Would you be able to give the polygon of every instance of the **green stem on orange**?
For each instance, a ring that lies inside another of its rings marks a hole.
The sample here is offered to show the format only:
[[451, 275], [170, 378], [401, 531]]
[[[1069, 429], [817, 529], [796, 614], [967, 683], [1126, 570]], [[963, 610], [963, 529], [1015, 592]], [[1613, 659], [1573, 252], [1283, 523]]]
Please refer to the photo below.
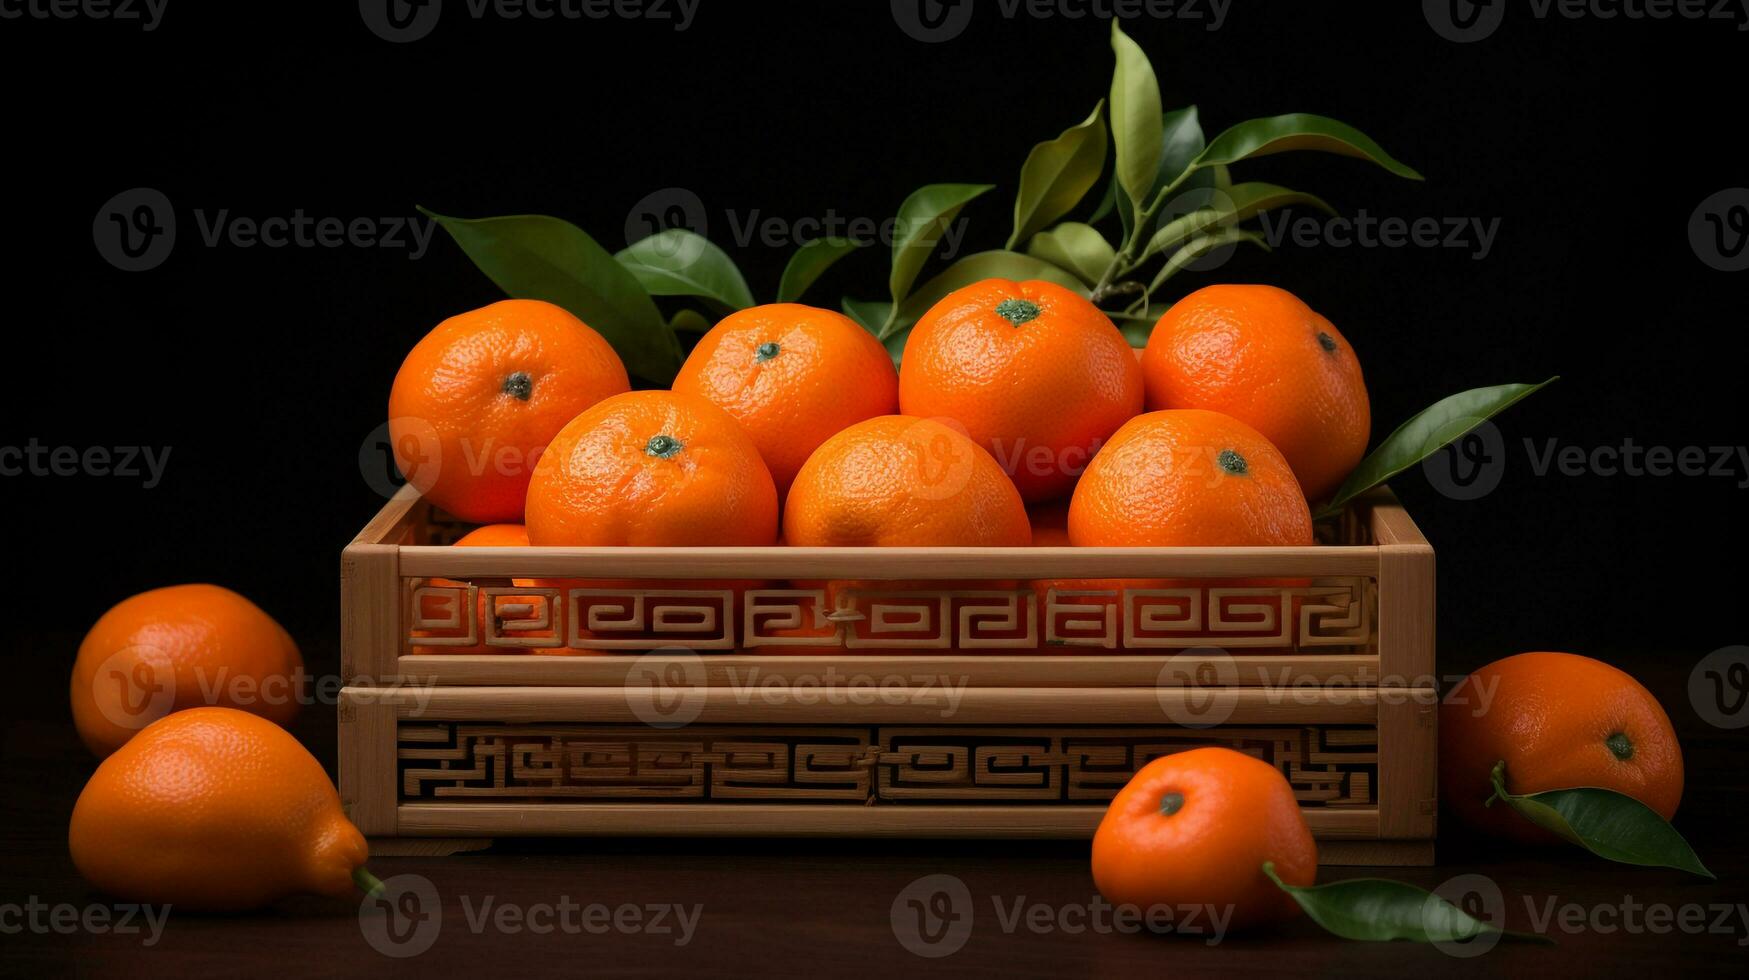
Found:
[[361, 865], [353, 870], [351, 876], [354, 883], [368, 898], [379, 894], [385, 890], [385, 885], [365, 867]]

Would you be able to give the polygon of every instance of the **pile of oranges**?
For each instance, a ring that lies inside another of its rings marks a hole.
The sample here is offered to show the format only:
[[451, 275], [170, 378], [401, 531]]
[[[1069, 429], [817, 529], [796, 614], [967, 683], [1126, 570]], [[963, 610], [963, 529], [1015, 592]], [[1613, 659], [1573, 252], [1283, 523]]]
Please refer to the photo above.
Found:
[[434, 504], [465, 521], [524, 526], [535, 546], [1025, 546], [1039, 540], [1082, 546], [1218, 546], [1311, 545], [1310, 501], [1328, 498], [1363, 456], [1371, 424], [1360, 363], [1339, 331], [1291, 293], [1264, 285], [1211, 285], [1179, 301], [1159, 321], [1144, 352], [1133, 350], [1105, 314], [1084, 297], [1049, 282], [990, 279], [942, 298], [911, 330], [900, 369], [876, 338], [843, 314], [796, 304], [764, 305], [731, 313], [700, 339], [669, 390], [631, 390], [626, 369], [598, 333], [556, 305], [510, 299], [446, 320], [417, 344], [395, 378], [390, 404], [390, 435], [401, 470]]

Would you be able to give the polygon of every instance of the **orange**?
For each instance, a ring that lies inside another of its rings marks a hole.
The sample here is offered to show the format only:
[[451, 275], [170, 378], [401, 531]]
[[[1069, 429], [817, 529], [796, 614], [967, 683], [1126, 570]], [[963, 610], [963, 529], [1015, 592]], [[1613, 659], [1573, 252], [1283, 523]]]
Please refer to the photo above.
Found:
[[1092, 303], [1071, 290], [1049, 282], [991, 279], [967, 286], [943, 298], [918, 321], [907, 339], [900, 373], [899, 402], [902, 414], [952, 420], [995, 457], [1029, 503], [1066, 495], [1104, 440], [1143, 408], [1142, 373], [1124, 337]]
[[150, 723], [170, 713], [203, 705], [224, 705], [250, 711], [282, 726], [299, 713], [298, 686], [304, 666], [296, 643], [282, 626], [247, 598], [217, 585], [189, 584], [151, 590], [121, 601], [97, 620], [80, 645], [71, 678], [70, 697], [75, 725], [84, 744], [99, 758], [110, 755]]
[[771, 475], [751, 438], [729, 414], [699, 396], [664, 391], [637, 391], [611, 397], [576, 417], [560, 431], [538, 464], [529, 487], [526, 508], [529, 539], [536, 546], [737, 546], [772, 545], [776, 539], [778, 499]]
[[902, 546], [981, 547], [1026, 546], [1032, 535], [1023, 501], [994, 459], [965, 435], [942, 422], [901, 416], [884, 416], [852, 425], [828, 439], [805, 463], [790, 490], [784, 514], [784, 539], [791, 546]]
[[1496, 762], [1506, 761], [1506, 787], [1515, 794], [1565, 788], [1598, 787], [1630, 795], [1668, 819], [1675, 814], [1683, 792], [1684, 768], [1680, 746], [1665, 711], [1649, 691], [1622, 670], [1593, 659], [1568, 653], [1530, 652], [1501, 659], [1474, 672], [1445, 695], [1439, 719], [1441, 796], [1453, 813], [1474, 828], [1527, 842], [1552, 842], [1557, 839], [1497, 802], [1490, 808], [1483, 804], [1493, 793], [1489, 777]]
[[473, 529], [454, 542], [454, 547], [529, 547], [530, 543], [526, 526], [521, 524], [502, 523], [484, 525]]
[[570, 419], [605, 397], [629, 390], [629, 378], [619, 357], [600, 335], [562, 308], [539, 300], [506, 300], [444, 320], [412, 348], [395, 378], [389, 402], [389, 431], [396, 462], [405, 477], [435, 505], [470, 523], [520, 522], [529, 477], [546, 445]]
[[1203, 288], [1175, 303], [1154, 326], [1143, 356], [1148, 409], [1205, 409], [1229, 414], [1259, 431], [1285, 455], [1309, 500], [1324, 500], [1332, 494], [1364, 456], [1370, 433], [1370, 407], [1359, 361], [1340, 331], [1290, 292], [1266, 285], [1217, 285]]
[[1116, 431], [1076, 485], [1068, 516], [1068, 537], [1076, 546], [1282, 546], [1314, 544], [1309, 507], [1285, 459], [1260, 433], [1243, 423], [1214, 411], [1174, 410], [1142, 414]]
[[725, 318], [699, 340], [674, 380], [673, 390], [705, 398], [731, 414], [753, 439], [772, 474], [781, 499], [804, 462], [829, 437], [853, 423], [897, 411], [897, 374], [887, 349], [866, 330], [839, 313], [797, 304], [773, 304], [741, 310]]
[[68, 837], [71, 856], [80, 874], [102, 891], [121, 899], [199, 910], [255, 909], [290, 894], [305, 892], [344, 898], [350, 891], [368, 856], [366, 840], [343, 814], [340, 799], [323, 768], [289, 733], [262, 718], [230, 708], [206, 707], [180, 712], [153, 723], [99, 766], [80, 795], [71, 818]]
[[1315, 881], [1318, 851], [1288, 781], [1277, 768], [1257, 758], [1226, 748], [1206, 746], [1157, 758], [1142, 768], [1112, 801], [1094, 836], [1091, 867], [1097, 888], [1111, 903], [1142, 908], [1200, 906], [1231, 913], [1234, 929], [1297, 916], [1299, 906], [1263, 874], [1262, 865], [1269, 860], [1282, 880], [1292, 886], [1311, 886]]

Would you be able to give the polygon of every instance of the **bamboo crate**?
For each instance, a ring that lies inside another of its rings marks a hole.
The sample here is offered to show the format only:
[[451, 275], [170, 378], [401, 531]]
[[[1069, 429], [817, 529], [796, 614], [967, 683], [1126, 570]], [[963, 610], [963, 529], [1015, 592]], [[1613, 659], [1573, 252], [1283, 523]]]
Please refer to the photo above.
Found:
[[368, 836], [440, 849], [491, 836], [658, 835], [993, 837], [1087, 837], [1126, 778], [1153, 757], [1200, 745], [1226, 745], [1275, 763], [1295, 788], [1326, 863], [1431, 863], [1435, 813], [1434, 558], [1431, 548], [1388, 490], [1358, 501], [1315, 547], [1223, 549], [448, 548], [465, 527], [444, 519], [409, 490], [394, 498], [344, 551], [340, 790], [352, 818]]

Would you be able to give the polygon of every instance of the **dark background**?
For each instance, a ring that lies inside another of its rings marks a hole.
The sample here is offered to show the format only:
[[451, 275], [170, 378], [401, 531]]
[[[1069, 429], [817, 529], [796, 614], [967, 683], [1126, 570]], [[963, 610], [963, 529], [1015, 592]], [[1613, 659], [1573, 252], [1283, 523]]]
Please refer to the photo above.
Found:
[[[709, 233], [740, 263], [757, 297], [769, 301], [789, 250], [735, 242], [731, 218], [888, 217], [915, 186], [936, 181], [995, 182], [999, 188], [970, 207], [969, 248], [1000, 247], [1008, 231], [1015, 177], [1030, 146], [1081, 120], [1107, 89], [1112, 61], [1104, 21], [1008, 19], [987, 2], [958, 39], [925, 45], [899, 30], [887, 3], [703, 3], [688, 31], [658, 21], [474, 21], [458, 2], [426, 39], [395, 46], [367, 31], [353, 3], [200, 10], [174, 3], [153, 33], [109, 22], [25, 20], [0, 23], [14, 182], [5, 248], [14, 293], [0, 443], [172, 446], [162, 486], [118, 478], [8, 478], [0, 589], [8, 626], [91, 620], [119, 598], [156, 585], [205, 579], [243, 590], [309, 641], [336, 632], [338, 550], [381, 502], [359, 473], [358, 449], [384, 419], [388, 388], [405, 350], [436, 322], [501, 295], [439, 231], [420, 262], [398, 249], [205, 246], [193, 211], [260, 217], [412, 217], [415, 203], [464, 217], [530, 212], [562, 215], [617, 250], [633, 205], [658, 188], [687, 187], [705, 203]], [[1502, 419], [1509, 463], [1499, 490], [1478, 502], [1447, 500], [1413, 472], [1396, 485], [1440, 554], [1441, 643], [1456, 668], [1520, 650], [1549, 648], [1690, 661], [1742, 637], [1734, 610], [1742, 577], [1711, 573], [1746, 544], [1738, 478], [1535, 475], [1521, 440], [1578, 446], [1743, 444], [1743, 276], [1707, 268], [1687, 244], [1687, 217], [1708, 194], [1749, 182], [1723, 120], [1740, 82], [1744, 38], [1729, 23], [1511, 18], [1483, 42], [1455, 45], [1432, 31], [1417, 4], [1237, 3], [1218, 32], [1197, 21], [1134, 19], [1127, 28], [1153, 59], [1168, 106], [1197, 102], [1209, 133], [1251, 117], [1310, 110], [1356, 124], [1429, 179], [1407, 183], [1361, 161], [1315, 154], [1280, 155], [1240, 165], [1237, 174], [1319, 193], [1346, 215], [1501, 219], [1493, 249], [1316, 247], [1240, 253], [1218, 272], [1177, 282], [1266, 281], [1291, 289], [1338, 324], [1363, 357], [1378, 437], [1435, 398], [1471, 386], [1564, 377]], [[94, 249], [91, 219], [113, 194], [139, 185], [163, 190], [178, 211], [178, 246], [163, 266], [138, 274], [115, 270]], [[887, 255], [874, 247], [843, 263], [810, 299], [883, 295]], [[78, 79], [45, 74], [42, 65], [78, 63]], [[70, 658], [70, 649], [24, 649], [24, 655]]]
[[[4, 727], [7, 767], [30, 766], [5, 808], [14, 887], [61, 901], [81, 896], [57, 836], [88, 766], [73, 744], [63, 687], [80, 633], [112, 603], [147, 588], [187, 581], [221, 582], [251, 596], [293, 630], [318, 676], [336, 670], [339, 549], [383, 502], [360, 474], [359, 451], [384, 420], [390, 381], [407, 348], [441, 319], [500, 297], [441, 232], [419, 262], [393, 249], [205, 247], [193, 212], [249, 217], [412, 217], [415, 203], [464, 217], [540, 211], [569, 218], [617, 250], [632, 206], [658, 188], [687, 187], [707, 205], [708, 233], [740, 263], [758, 299], [770, 300], [789, 250], [734, 242], [731, 218], [887, 217], [917, 185], [948, 180], [1000, 185], [969, 209], [971, 249], [1003, 244], [1019, 165], [1032, 145], [1083, 119], [1107, 89], [1112, 61], [1103, 21], [1003, 17], [986, 1], [958, 39], [925, 45], [902, 32], [885, 2], [702, 2], [696, 22], [472, 20], [455, 0], [429, 38], [394, 46], [366, 31], [355, 4], [200, 5], [174, 0], [157, 31], [91, 20], [0, 20], [9, 196], [2, 249], [9, 288], [0, 445], [172, 447], [161, 487], [121, 478], [1, 477], [0, 629], [20, 686]], [[1492, 251], [1478, 262], [1468, 249], [1294, 247], [1238, 254], [1219, 272], [1179, 282], [1262, 281], [1291, 289], [1333, 320], [1362, 356], [1372, 397], [1376, 437], [1444, 394], [1485, 384], [1564, 378], [1500, 419], [1509, 457], [1500, 489], [1479, 501], [1449, 500], [1413, 471], [1395, 485], [1439, 552], [1441, 669], [1450, 673], [1529, 648], [1587, 652], [1649, 676], [1691, 750], [1689, 831], [1721, 872], [1741, 865], [1739, 738], [1704, 725], [1681, 697], [1690, 666], [1712, 649], [1742, 641], [1743, 478], [1535, 475], [1522, 440], [1573, 446], [1736, 446], [1745, 443], [1744, 276], [1710, 270], [1688, 245], [1689, 214], [1710, 194], [1749, 183], [1737, 143], [1746, 35], [1721, 22], [1534, 19], [1517, 4], [1492, 38], [1461, 46], [1435, 34], [1417, 3], [1245, 2], [1213, 33], [1200, 21], [1133, 19], [1126, 27], [1152, 57], [1169, 106], [1197, 102], [1210, 135], [1244, 118], [1310, 110], [1356, 124], [1429, 179], [1407, 183], [1361, 161], [1301, 153], [1241, 164], [1236, 174], [1318, 193], [1346, 214], [1501, 220]], [[894, 952], [881, 913], [895, 884], [946, 863], [908, 845], [868, 845], [878, 862], [845, 879], [830, 846], [773, 845], [777, 858], [710, 859], [707, 845], [689, 841], [609, 861], [619, 884], [692, 882], [695, 863], [717, 874], [698, 886], [751, 905], [734, 928], [836, 937], [847, 963]], [[115, 193], [156, 187], [176, 205], [178, 245], [163, 266], [141, 274], [117, 271], [93, 247], [92, 218]], [[1001, 887], [1085, 895], [1084, 845], [1066, 845], [1027, 871], [998, 847], [975, 852], [969, 875], [1010, 875]], [[1402, 975], [1398, 954], [1330, 946], [1302, 921], [1291, 949], [1331, 968]], [[605, 864], [520, 857], [481, 878], [549, 899], [560, 878]], [[888, 256], [871, 248], [831, 273], [810, 300], [882, 296]], [[316, 926], [303, 913], [255, 920], [282, 969]], [[879, 897], [850, 941], [823, 899], [833, 883]], [[203, 943], [239, 943], [225, 922], [197, 923], [180, 965], [237, 967]], [[1614, 895], [1621, 872], [1572, 861], [1575, 894]], [[307, 712], [299, 733], [332, 766], [332, 707]], [[701, 947], [693, 965], [765, 963], [755, 947]], [[349, 955], [362, 955], [353, 927], [306, 903]], [[131, 953], [87, 938], [82, 955], [133, 970]], [[1550, 878], [1536, 861], [1489, 871], [1506, 884]], [[1161, 963], [1145, 944], [1097, 961], [1109, 967]], [[1588, 936], [1563, 947], [1621, 961], [1610, 937]], [[1642, 935], [1633, 947], [1645, 965], [1667, 962], [1668, 942]], [[1087, 962], [1032, 959], [1017, 945], [1011, 968]], [[1427, 868], [1403, 876], [1429, 887], [1453, 872]], [[463, 963], [496, 968], [496, 952], [472, 951]], [[31, 946], [64, 971], [53, 939]], [[1461, 964], [1428, 953], [1418, 967]], [[1722, 961], [1693, 946], [1694, 965]]]

